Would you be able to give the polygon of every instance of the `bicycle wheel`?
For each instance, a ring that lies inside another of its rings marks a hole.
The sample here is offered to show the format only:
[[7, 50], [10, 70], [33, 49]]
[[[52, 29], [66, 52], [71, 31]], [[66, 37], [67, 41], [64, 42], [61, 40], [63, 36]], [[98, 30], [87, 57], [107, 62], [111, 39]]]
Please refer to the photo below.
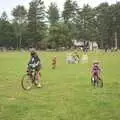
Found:
[[25, 74], [22, 79], [21, 81], [21, 85], [24, 90], [30, 90], [32, 88], [33, 84], [32, 80], [29, 75]]
[[103, 86], [103, 80], [99, 79], [101, 80], [98, 80], [98, 87], [102, 88]]

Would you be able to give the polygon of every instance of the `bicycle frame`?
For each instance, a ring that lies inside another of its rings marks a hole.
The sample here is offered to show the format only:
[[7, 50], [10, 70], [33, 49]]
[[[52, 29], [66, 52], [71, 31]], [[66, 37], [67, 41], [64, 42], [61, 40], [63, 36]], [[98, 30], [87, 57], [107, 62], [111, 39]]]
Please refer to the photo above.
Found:
[[33, 83], [35, 80], [36, 75], [35, 70], [28, 70], [27, 73], [28, 77], [29, 75], [32, 80]]

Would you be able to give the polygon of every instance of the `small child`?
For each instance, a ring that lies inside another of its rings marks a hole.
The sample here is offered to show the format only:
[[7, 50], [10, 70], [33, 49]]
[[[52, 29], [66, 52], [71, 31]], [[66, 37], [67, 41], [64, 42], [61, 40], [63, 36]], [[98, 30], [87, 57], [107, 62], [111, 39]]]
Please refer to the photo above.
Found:
[[56, 56], [54, 56], [52, 60], [52, 69], [55, 69], [56, 67]]
[[100, 77], [101, 69], [99, 65], [99, 63], [100, 62], [96, 61], [94, 62], [93, 62], [91, 74], [92, 74], [92, 78], [96, 77], [95, 76], [100, 80], [102, 79]]

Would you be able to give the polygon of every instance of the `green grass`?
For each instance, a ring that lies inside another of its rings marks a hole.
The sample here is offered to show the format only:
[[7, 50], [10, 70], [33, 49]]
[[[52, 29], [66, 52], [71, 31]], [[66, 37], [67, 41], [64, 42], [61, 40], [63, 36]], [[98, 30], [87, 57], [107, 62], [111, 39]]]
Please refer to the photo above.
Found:
[[[65, 61], [66, 52], [60, 52], [56, 53], [48, 52], [41, 52], [40, 55], [43, 63], [42, 76], [41, 83], [42, 81], [43, 88], [39, 89], [35, 88], [29, 91], [24, 91], [21, 87], [21, 79], [26, 70], [27, 64], [29, 57], [29, 53], [23, 53], [17, 52], [11, 53], [0, 53], [0, 120], [120, 120], [120, 73], [119, 69], [120, 65], [120, 57], [119, 53], [89, 53], [88, 55], [89, 59], [89, 63], [84, 64], [70, 65], [66, 64]], [[104, 80], [104, 88], [92, 88], [90, 84], [90, 68], [92, 61], [96, 58], [100, 60], [103, 68], [103, 72], [102, 76]], [[51, 60], [54, 55], [58, 56], [57, 57], [57, 66], [56, 70], [51, 70]]]

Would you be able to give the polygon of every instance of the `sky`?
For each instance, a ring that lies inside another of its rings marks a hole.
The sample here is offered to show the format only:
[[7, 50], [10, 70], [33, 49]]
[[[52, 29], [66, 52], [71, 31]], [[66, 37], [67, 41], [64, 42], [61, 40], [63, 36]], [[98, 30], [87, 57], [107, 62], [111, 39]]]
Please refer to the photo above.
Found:
[[[0, 0], [0, 16], [2, 12], [5, 11], [6, 11], [9, 18], [11, 18], [11, 13], [12, 9], [16, 7], [18, 5], [24, 5], [27, 10], [29, 7], [29, 3], [33, 0]], [[76, 0], [80, 7], [84, 6], [83, 5], [83, 4], [87, 4], [87, 3], [93, 7], [94, 7], [101, 3], [102, 2], [108, 2], [110, 4], [116, 3], [116, 1], [120, 1], [120, 0]], [[65, 0], [43, 0], [45, 4], [46, 7], [48, 7], [51, 2], [55, 2], [58, 6], [58, 7], [61, 11], [63, 8], [63, 7]]]

